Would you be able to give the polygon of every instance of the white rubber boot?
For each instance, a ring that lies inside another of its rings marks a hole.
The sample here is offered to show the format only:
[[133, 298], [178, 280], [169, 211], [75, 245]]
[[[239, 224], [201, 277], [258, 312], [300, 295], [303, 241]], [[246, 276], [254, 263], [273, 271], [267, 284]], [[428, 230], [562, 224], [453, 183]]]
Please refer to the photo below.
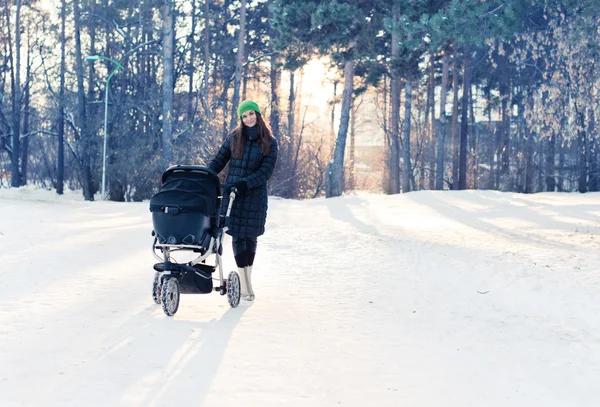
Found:
[[242, 299], [249, 301], [253, 301], [255, 298], [254, 292], [252, 287], [251, 278], [252, 270], [253, 266], [248, 266], [244, 268], [244, 273], [241, 279], [243, 282], [242, 286], [245, 286], [246, 291], [242, 290]]
[[238, 273], [240, 277], [240, 295], [243, 299], [247, 296], [249, 295], [248, 288], [248, 286], [246, 282], [247, 280], [245, 276], [246, 276], [246, 268], [242, 267], [238, 267]]

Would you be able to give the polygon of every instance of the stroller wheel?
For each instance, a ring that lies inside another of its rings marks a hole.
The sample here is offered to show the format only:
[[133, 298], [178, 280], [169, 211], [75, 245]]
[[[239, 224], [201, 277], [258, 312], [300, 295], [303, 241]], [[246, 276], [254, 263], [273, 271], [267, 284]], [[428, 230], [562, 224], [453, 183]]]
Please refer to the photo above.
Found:
[[164, 277], [161, 289], [161, 294], [162, 306], [164, 313], [168, 316], [173, 316], [177, 312], [179, 304], [180, 296], [179, 282], [178, 282], [177, 278], [171, 277]]
[[229, 273], [227, 281], [227, 295], [230, 306], [234, 308], [238, 306], [240, 301], [240, 278], [237, 272], [233, 271]]
[[152, 296], [153, 300], [156, 304], [160, 304], [161, 302], [161, 289], [160, 276], [158, 272], [156, 272], [154, 276], [152, 291]]

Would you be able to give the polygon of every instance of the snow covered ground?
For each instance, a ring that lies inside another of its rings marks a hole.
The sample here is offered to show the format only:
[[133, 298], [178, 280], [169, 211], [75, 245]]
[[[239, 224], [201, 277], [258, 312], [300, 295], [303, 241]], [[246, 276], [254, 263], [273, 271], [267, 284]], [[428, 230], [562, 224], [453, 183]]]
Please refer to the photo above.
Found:
[[[83, 202], [77, 193], [58, 198], [53, 192], [25, 189], [0, 191], [0, 406], [388, 406], [561, 406], [599, 406], [600, 398], [600, 194], [550, 194], [522, 195], [487, 191], [421, 192], [392, 196], [361, 194], [299, 202], [271, 198], [266, 235], [260, 238], [254, 276], [256, 301], [231, 310], [221, 295], [183, 295], [178, 313], [170, 319], [152, 301], [151, 219], [147, 203]], [[225, 261], [227, 271], [235, 267], [228, 240]]]

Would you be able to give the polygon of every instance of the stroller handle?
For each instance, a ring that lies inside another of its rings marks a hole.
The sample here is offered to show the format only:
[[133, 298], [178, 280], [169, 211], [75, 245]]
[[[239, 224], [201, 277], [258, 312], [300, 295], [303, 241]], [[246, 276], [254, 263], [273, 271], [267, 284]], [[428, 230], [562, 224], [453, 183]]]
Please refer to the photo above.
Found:
[[229, 191], [237, 194], [237, 188], [233, 186], [230, 186], [230, 184], [220, 184], [221, 191], [226, 191], [229, 186]]
[[[229, 218], [234, 201], [235, 201], [237, 192], [237, 188], [233, 187], [232, 187], [229, 194], [229, 200], [227, 209], [225, 217], [228, 218]], [[222, 189], [224, 189], [224, 185], [221, 185]]]

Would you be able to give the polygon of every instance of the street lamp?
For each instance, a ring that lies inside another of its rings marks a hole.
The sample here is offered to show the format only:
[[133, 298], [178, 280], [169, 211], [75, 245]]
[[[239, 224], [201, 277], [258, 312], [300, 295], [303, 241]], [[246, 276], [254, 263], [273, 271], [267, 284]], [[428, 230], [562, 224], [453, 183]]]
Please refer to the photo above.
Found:
[[107, 120], [108, 98], [109, 84], [110, 80], [115, 73], [120, 69], [125, 69], [120, 63], [110, 58], [103, 56], [96, 55], [94, 56], [90, 56], [85, 59], [88, 61], [96, 61], [101, 59], [109, 61], [113, 63], [118, 66], [108, 75], [105, 85], [105, 106], [104, 125], [103, 160], [102, 183], [102, 198], [106, 199], [105, 191], [106, 181], [106, 161], [107, 139]]

